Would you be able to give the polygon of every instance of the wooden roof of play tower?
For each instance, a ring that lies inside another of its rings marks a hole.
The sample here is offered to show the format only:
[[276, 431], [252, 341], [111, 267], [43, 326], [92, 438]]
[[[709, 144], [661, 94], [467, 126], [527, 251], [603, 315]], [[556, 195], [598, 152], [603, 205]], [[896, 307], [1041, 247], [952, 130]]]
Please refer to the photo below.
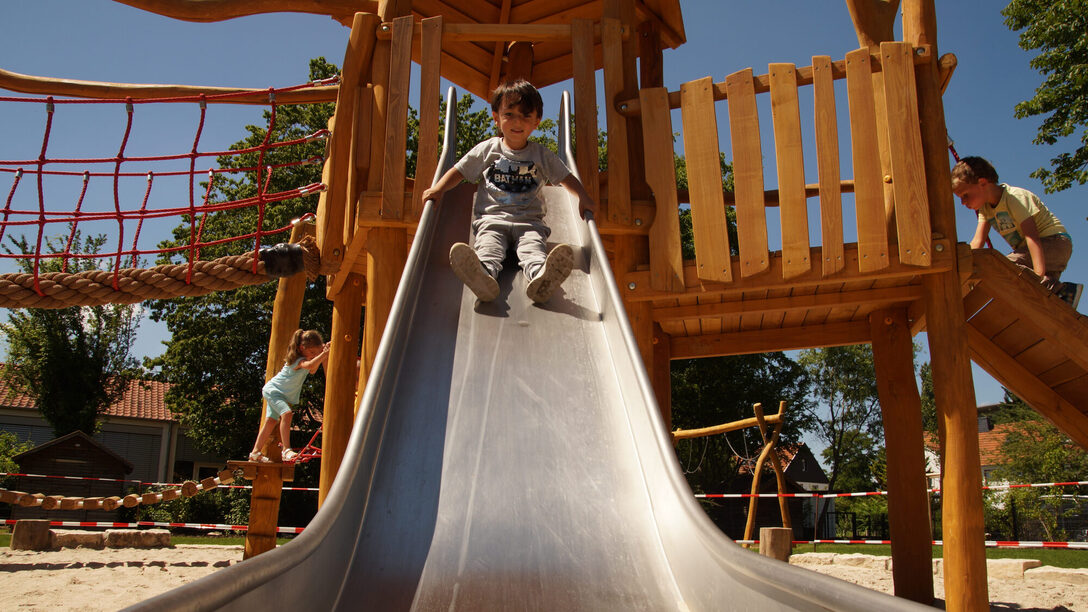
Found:
[[[442, 15], [446, 24], [447, 36], [443, 42], [442, 61], [443, 76], [476, 95], [487, 98], [504, 73], [506, 46], [503, 41], [483, 41], [469, 26], [482, 24], [493, 25], [544, 25], [569, 24], [576, 19], [600, 19], [606, 0], [473, 0], [468, 2], [453, 0], [412, 0], [412, 14], [418, 19]], [[532, 49], [531, 73], [534, 86], [543, 87], [569, 79], [574, 72], [570, 40], [537, 40]], [[640, 0], [634, 3], [636, 23], [648, 21], [655, 24], [662, 48], [676, 48], [686, 41], [679, 0]], [[603, 68], [601, 48], [598, 40], [594, 52], [595, 69]], [[351, 15], [336, 18], [351, 27]], [[413, 60], [419, 61], [419, 48], [413, 51]], [[374, 7], [354, 9], [376, 11], [377, 2], [373, 2]], [[458, 30], [465, 33], [464, 39], [458, 40]]]

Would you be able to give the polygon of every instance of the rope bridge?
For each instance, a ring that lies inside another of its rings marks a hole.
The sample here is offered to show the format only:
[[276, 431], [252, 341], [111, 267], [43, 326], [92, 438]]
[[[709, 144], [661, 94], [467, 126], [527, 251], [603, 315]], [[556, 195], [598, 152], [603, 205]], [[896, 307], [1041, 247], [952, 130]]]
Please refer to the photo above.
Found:
[[[318, 182], [278, 191], [268, 189], [274, 173], [289, 173], [293, 167], [324, 162], [322, 155], [269, 164], [266, 160], [274, 150], [295, 147], [328, 138], [328, 129], [297, 138], [273, 142], [277, 118], [276, 94], [333, 84], [336, 78], [267, 91], [268, 124], [261, 144], [229, 150], [202, 150], [201, 141], [205, 131], [208, 102], [249, 102], [253, 96], [252, 91], [172, 97], [103, 99], [0, 96], [0, 102], [42, 108], [45, 116], [37, 158], [0, 160], [0, 184], [10, 182], [0, 215], [0, 244], [6, 236], [22, 249], [17, 253], [6, 246], [0, 254], [0, 262], [14, 260], [21, 272], [0, 274], [0, 307], [64, 308], [198, 295], [266, 282], [285, 266], [267, 261], [271, 250], [261, 246], [271, 237], [290, 229], [291, 225], [268, 227], [267, 213], [273, 205], [323, 191], [326, 185]], [[58, 114], [75, 105], [124, 105], [125, 122], [117, 153], [100, 157], [52, 157], [50, 149]], [[190, 150], [163, 155], [131, 155], [137, 109], [167, 104], [195, 105], [199, 110]], [[238, 235], [208, 240], [203, 235], [210, 215], [237, 212], [253, 208], [255, 221]], [[172, 245], [140, 246], [145, 221], [173, 218], [188, 228], [188, 237]], [[230, 180], [229, 174], [253, 173], [256, 194], [228, 201], [215, 201], [215, 188]], [[319, 249], [312, 237], [300, 243], [302, 264], [286, 266], [291, 274], [303, 267], [312, 281], [320, 272]], [[47, 205], [46, 185], [79, 180], [78, 193], [60, 207]], [[79, 244], [80, 229], [106, 227], [112, 248], [102, 253]], [[256, 156], [256, 162], [245, 167], [206, 167], [201, 163], [208, 158], [238, 157], [245, 155]], [[237, 243], [247, 245], [242, 253], [202, 261], [201, 249]], [[156, 201], [178, 198], [170, 185], [152, 193], [156, 186], [183, 179], [188, 185], [184, 203], [158, 206]], [[138, 266], [145, 255], [180, 261], [144, 269]], [[87, 193], [96, 193], [92, 185], [108, 194], [93, 206]], [[195, 184], [202, 175], [208, 180], [199, 194]], [[162, 165], [168, 169], [156, 172], [145, 168]], [[97, 269], [101, 262], [110, 262], [107, 270]]]

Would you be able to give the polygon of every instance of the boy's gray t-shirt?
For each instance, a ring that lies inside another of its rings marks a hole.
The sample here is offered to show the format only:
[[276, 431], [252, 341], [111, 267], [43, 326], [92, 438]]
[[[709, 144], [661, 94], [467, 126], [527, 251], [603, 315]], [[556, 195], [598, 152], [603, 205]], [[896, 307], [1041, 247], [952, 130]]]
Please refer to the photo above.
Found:
[[483, 216], [496, 217], [506, 220], [529, 220], [543, 218], [544, 210], [540, 190], [546, 183], [557, 184], [569, 176], [570, 172], [563, 162], [550, 150], [536, 142], [528, 142], [525, 148], [516, 151], [504, 146], [501, 137], [494, 137], [478, 144], [456, 163], [455, 167], [467, 181], [474, 182], [479, 181], [474, 206], [474, 216], [478, 218]]

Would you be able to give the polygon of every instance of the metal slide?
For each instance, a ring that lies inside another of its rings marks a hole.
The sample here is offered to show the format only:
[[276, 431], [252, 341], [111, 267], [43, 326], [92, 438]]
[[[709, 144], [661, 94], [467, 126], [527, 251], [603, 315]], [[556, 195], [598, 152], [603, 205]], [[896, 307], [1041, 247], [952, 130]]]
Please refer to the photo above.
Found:
[[[131, 609], [342, 610], [841, 610], [925, 610], [929, 608], [772, 560], [733, 544], [704, 515], [683, 478], [643, 368], [594, 224], [582, 221], [562, 188], [547, 188], [548, 222], [554, 231], [549, 242], [575, 245], [576, 270], [546, 305], [535, 305], [524, 295], [525, 280], [512, 261], [500, 277], [501, 295], [494, 303], [480, 304], [448, 269], [450, 244], [468, 238], [472, 190], [462, 186], [426, 207], [338, 477], [317, 516], [294, 542], [137, 605]], [[569, 154], [569, 126], [560, 138]], [[562, 126], [570, 125], [565, 95]], [[451, 89], [448, 108], [457, 107]]]

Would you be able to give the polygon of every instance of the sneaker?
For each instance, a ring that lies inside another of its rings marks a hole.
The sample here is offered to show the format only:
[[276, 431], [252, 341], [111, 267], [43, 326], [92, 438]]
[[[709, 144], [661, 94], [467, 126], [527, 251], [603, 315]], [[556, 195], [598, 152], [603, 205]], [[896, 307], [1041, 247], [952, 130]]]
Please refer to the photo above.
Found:
[[250, 462], [261, 463], [270, 463], [271, 461], [268, 457], [264, 456], [260, 451], [253, 451], [249, 454], [248, 458]]
[[489, 274], [483, 266], [474, 250], [467, 244], [460, 242], [452, 245], [449, 256], [451, 268], [455, 274], [481, 301], [488, 302], [494, 300], [499, 294], [499, 286], [497, 280]]
[[545, 262], [535, 278], [528, 283], [526, 293], [535, 303], [542, 303], [547, 301], [555, 291], [569, 275], [573, 267], [573, 250], [571, 246], [566, 244], [559, 244], [549, 253]]
[[1076, 309], [1079, 303], [1079, 300], [1083, 291], [1083, 284], [1067, 282], [1063, 282], [1057, 293], [1059, 297], [1071, 305], [1072, 308]]

